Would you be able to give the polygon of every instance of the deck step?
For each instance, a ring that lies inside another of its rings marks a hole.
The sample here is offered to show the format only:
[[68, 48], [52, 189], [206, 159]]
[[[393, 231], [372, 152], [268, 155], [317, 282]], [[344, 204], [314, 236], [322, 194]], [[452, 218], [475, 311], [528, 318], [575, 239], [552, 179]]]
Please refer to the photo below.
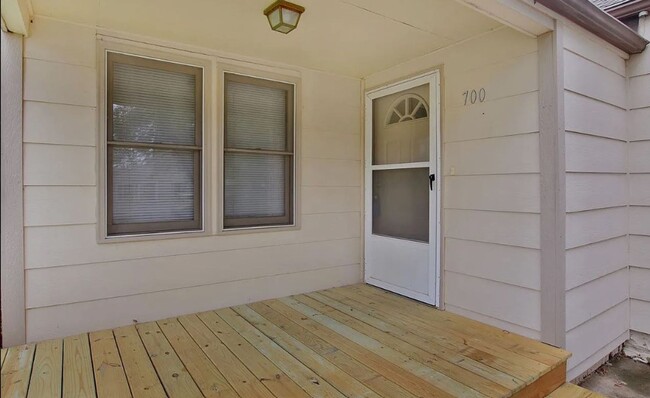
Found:
[[571, 383], [564, 383], [561, 387], [557, 389], [548, 396], [550, 398], [605, 398], [604, 396], [595, 392], [586, 389]]

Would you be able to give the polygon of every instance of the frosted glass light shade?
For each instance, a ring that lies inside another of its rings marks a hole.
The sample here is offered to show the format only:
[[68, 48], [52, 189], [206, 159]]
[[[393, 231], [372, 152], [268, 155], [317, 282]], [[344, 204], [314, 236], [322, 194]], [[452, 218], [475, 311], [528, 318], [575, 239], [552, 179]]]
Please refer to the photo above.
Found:
[[271, 12], [271, 13], [267, 15], [269, 22], [272, 28], [276, 27], [282, 24], [281, 13], [281, 8], [276, 8], [276, 9]]
[[296, 28], [298, 24], [301, 15], [305, 9], [301, 6], [282, 0], [278, 0], [265, 9], [264, 13], [267, 17], [272, 30], [287, 34]]
[[298, 20], [300, 17], [300, 13], [297, 12], [291, 9], [286, 8], [282, 8], [282, 19], [285, 24], [292, 26], [297, 26]]

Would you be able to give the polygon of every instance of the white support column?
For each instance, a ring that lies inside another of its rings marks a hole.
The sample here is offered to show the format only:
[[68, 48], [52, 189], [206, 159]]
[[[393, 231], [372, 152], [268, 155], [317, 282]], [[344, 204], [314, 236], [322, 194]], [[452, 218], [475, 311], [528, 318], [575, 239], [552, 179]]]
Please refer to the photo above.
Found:
[[22, 128], [23, 110], [23, 36], [17, 34], [1, 32], [0, 76], [1, 80], [0, 116], [1, 188], [0, 206], [1, 210], [0, 247], [0, 302], [2, 314], [2, 345], [6, 347], [25, 343], [26, 335], [24, 267], [23, 192], [23, 132]]
[[565, 233], [566, 216], [565, 149], [563, 43], [561, 22], [556, 22], [554, 31], [541, 35], [538, 39], [540, 156], [541, 182], [541, 341], [560, 347], [565, 347], [566, 330], [565, 281], [566, 264]]

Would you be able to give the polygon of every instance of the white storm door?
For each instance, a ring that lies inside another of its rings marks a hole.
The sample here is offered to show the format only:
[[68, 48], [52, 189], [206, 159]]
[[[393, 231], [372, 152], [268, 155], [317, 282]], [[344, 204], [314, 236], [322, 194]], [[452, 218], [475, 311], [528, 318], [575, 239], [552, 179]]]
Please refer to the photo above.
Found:
[[439, 92], [438, 73], [436, 72], [368, 93], [366, 100], [365, 231], [365, 282], [434, 305], [438, 305], [439, 274], [438, 269], [439, 203], [439, 158], [438, 154], [439, 140]]

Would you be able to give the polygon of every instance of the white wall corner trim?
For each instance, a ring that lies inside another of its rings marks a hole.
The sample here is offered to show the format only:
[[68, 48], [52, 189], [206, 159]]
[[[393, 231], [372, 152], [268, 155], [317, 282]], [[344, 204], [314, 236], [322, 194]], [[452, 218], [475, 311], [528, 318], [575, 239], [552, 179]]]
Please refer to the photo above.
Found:
[[25, 304], [24, 259], [23, 210], [23, 150], [22, 146], [23, 92], [22, 88], [23, 78], [23, 37], [16, 34], [1, 32], [1, 66], [0, 70], [1, 84], [1, 146], [1, 191], [0, 204], [1, 210], [0, 283], [1, 293], [0, 299], [2, 314], [2, 346], [12, 346], [25, 343]]
[[564, 84], [562, 24], [556, 23], [555, 30], [538, 37], [539, 62], [539, 117], [540, 139], [541, 199], [541, 338], [544, 342], [560, 347], [565, 347], [565, 270], [566, 266], [565, 245], [566, 200], [565, 195], [565, 175]]

